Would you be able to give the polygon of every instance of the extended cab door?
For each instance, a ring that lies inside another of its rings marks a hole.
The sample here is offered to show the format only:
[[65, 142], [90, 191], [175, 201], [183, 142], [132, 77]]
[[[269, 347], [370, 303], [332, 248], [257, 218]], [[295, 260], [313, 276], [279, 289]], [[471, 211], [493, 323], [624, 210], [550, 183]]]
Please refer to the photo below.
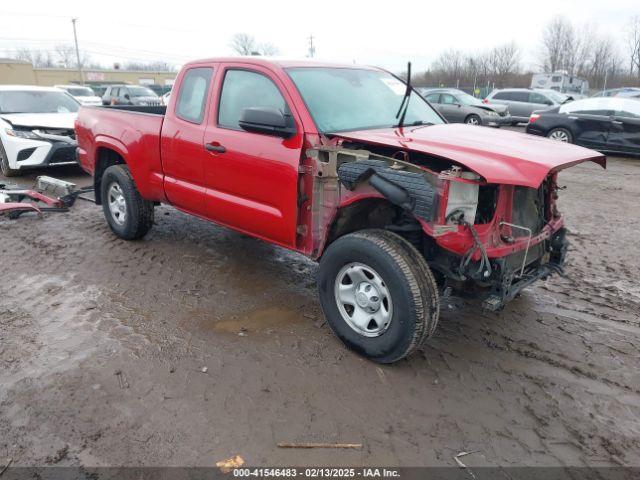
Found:
[[[205, 199], [208, 216], [215, 221], [279, 244], [291, 247], [295, 246], [297, 215], [299, 166], [303, 142], [303, 133], [300, 120], [292, 107], [293, 103], [284, 86], [274, 73], [265, 68], [238, 63], [221, 65], [214, 100], [216, 109], [209, 119], [202, 147], [208, 157], [204, 163]], [[239, 123], [243, 110], [250, 107], [272, 107], [292, 115], [296, 128], [296, 133], [287, 139], [273, 135], [247, 132], [241, 129]]]
[[210, 155], [203, 147], [203, 142], [211, 88], [215, 65], [194, 65], [183, 71], [178, 79], [169, 103], [162, 128], [161, 139], [161, 150], [165, 192], [169, 201], [178, 208], [200, 216], [207, 216], [205, 201], [204, 165], [210, 161]]

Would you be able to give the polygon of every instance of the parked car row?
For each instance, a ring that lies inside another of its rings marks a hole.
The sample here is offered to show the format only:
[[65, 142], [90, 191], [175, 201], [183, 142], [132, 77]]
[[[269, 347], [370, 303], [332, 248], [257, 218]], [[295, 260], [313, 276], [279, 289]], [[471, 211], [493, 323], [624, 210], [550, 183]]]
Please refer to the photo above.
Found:
[[454, 123], [464, 123], [472, 125], [480, 125], [496, 127], [512, 123], [508, 106], [496, 104], [485, 104], [480, 100], [460, 90], [443, 88], [439, 89], [421, 89], [420, 93], [438, 110], [447, 121]]
[[545, 136], [551, 139], [569, 143], [573, 143], [605, 152], [640, 155], [640, 101], [634, 99], [621, 97], [599, 97], [575, 101], [547, 110], [532, 113], [526, 128], [526, 132], [531, 134]]
[[106, 90], [102, 97], [102, 105], [125, 105], [148, 106], [158, 106], [163, 104], [160, 97], [152, 90], [145, 86], [137, 85], [110, 85]]
[[[623, 88], [604, 91], [589, 99], [571, 101], [572, 97], [550, 89], [529, 89], [517, 88], [494, 90], [482, 101], [460, 90], [451, 88], [416, 88], [419, 92], [448, 123], [465, 123], [469, 125], [497, 127], [527, 122], [526, 132], [564, 142], [574, 143], [602, 151], [640, 155], [640, 88]], [[151, 89], [144, 85], [106, 85], [102, 97], [95, 94], [102, 87], [73, 85], [58, 85], [51, 87], [0, 86], [0, 168], [5, 176], [16, 175], [21, 170], [37, 166], [75, 163], [73, 121], [80, 106], [119, 105], [153, 107], [169, 104], [171, 89], [160, 97]]]
[[165, 99], [168, 99], [171, 90], [171, 86], [164, 85], [151, 85], [145, 86], [139, 85], [115, 84], [113, 85], [90, 86], [72, 85], [56, 85], [55, 87], [64, 90], [75, 98], [83, 105], [138, 105], [151, 106], [164, 105]]

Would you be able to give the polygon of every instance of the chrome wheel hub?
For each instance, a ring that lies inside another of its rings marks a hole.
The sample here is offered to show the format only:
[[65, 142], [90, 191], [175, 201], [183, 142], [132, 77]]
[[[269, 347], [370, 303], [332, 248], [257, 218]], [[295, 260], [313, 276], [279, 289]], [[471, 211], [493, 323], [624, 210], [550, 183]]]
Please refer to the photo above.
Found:
[[385, 332], [389, 326], [392, 318], [393, 306], [389, 290], [382, 278], [376, 271], [366, 265], [359, 263], [351, 263], [344, 266], [339, 272], [336, 278], [334, 292], [339, 312], [348, 326], [361, 335], [368, 337], [378, 336]]
[[113, 219], [117, 224], [122, 225], [126, 222], [126, 202], [120, 185], [116, 183], [112, 183], [108, 188], [107, 199], [109, 210]]
[[549, 136], [551, 139], [563, 142], [568, 142], [568, 136], [566, 132], [562, 131], [553, 131]]

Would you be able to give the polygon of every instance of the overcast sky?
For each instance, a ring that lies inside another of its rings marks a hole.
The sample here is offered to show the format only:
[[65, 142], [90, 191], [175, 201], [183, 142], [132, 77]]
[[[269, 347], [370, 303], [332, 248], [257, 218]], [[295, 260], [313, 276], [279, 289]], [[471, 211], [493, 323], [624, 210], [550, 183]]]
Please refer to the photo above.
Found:
[[274, 0], [147, 2], [112, 0], [106, 2], [86, 1], [47, 0], [43, 1], [2, 2], [0, 9], [0, 57], [19, 47], [53, 49], [54, 45], [73, 41], [70, 17], [77, 17], [80, 47], [105, 66], [130, 60], [165, 60], [178, 65], [192, 59], [232, 54], [229, 44], [233, 33], [249, 33], [258, 40], [276, 45], [282, 56], [296, 58], [307, 55], [309, 35], [313, 34], [317, 59], [376, 65], [399, 71], [410, 59], [418, 71], [426, 68], [439, 52], [448, 48], [475, 51], [513, 40], [521, 47], [524, 64], [535, 64], [541, 30], [554, 15], [564, 15], [577, 24], [591, 24], [600, 32], [608, 32], [619, 40], [620, 47], [625, 46], [622, 33], [629, 16], [640, 13], [640, 0], [539, 0], [535, 2], [513, 1], [390, 1]]

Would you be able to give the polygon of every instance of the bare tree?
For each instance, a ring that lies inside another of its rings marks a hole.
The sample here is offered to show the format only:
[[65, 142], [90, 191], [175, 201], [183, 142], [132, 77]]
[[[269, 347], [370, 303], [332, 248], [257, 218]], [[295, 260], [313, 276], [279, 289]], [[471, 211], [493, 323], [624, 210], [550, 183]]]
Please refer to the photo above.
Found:
[[26, 48], [19, 48], [11, 57], [20, 60], [30, 62], [34, 67], [39, 68], [47, 68], [54, 67], [55, 63], [53, 60], [49, 51], [38, 50], [34, 50]]
[[520, 70], [520, 54], [518, 46], [513, 42], [511, 42], [506, 44], [494, 47], [489, 54], [489, 60], [491, 68], [495, 81], [501, 84], [505, 84], [509, 81], [509, 76], [516, 73]]
[[262, 56], [274, 56], [279, 54], [279, 50], [278, 47], [273, 44], [269, 42], [264, 42], [259, 45], [258, 50]]
[[559, 16], [549, 22], [545, 27], [542, 34], [542, 47], [540, 55], [541, 65], [545, 71], [552, 72], [563, 69], [568, 69], [573, 62], [575, 46], [575, 33], [572, 25], [566, 18]]
[[441, 53], [432, 64], [432, 70], [436, 75], [440, 76], [440, 83], [453, 83], [458, 82], [463, 75], [464, 71], [464, 55], [460, 50], [450, 49]]
[[124, 63], [122, 70], [135, 71], [153, 71], [160, 72], [175, 71], [176, 67], [173, 65], [163, 61], [152, 61], [148, 62], [136, 61], [132, 61]]
[[629, 21], [627, 28], [627, 33], [626, 37], [629, 57], [629, 74], [633, 75], [635, 70], [640, 79], [640, 15], [634, 15]]
[[55, 53], [60, 66], [64, 68], [77, 68], [77, 62], [75, 49], [71, 45], [65, 44], [59, 44], [54, 47]]
[[230, 46], [235, 53], [239, 55], [252, 55], [257, 52], [257, 45], [254, 37], [248, 34], [244, 33], [238, 33], [233, 36], [231, 41]]

